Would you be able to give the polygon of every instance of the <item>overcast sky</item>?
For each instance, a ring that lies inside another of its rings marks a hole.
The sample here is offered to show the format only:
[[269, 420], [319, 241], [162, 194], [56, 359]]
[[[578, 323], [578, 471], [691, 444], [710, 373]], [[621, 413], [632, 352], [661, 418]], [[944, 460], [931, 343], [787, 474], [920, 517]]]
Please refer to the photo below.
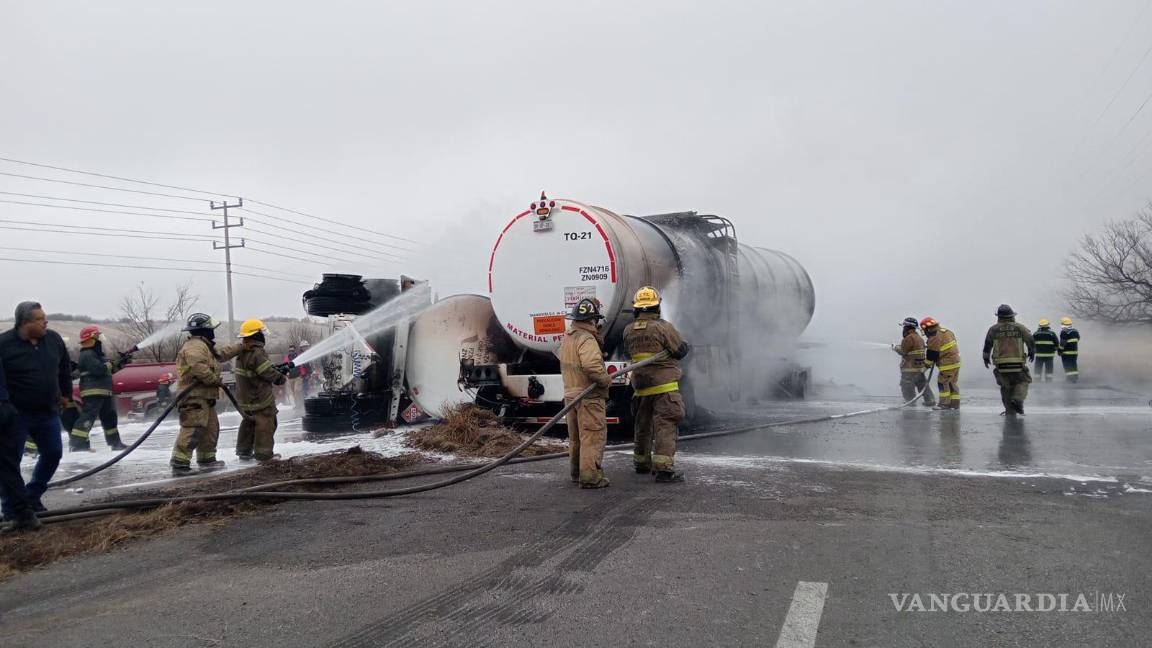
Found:
[[[0, 156], [238, 195], [422, 242], [404, 261], [370, 260], [316, 247], [324, 237], [388, 252], [380, 237], [286, 214], [317, 226], [294, 233], [248, 225], [306, 241], [280, 243], [321, 255], [284, 258], [239, 249], [236, 263], [316, 278], [323, 271], [429, 276], [438, 293], [483, 292], [486, 259], [499, 229], [542, 190], [634, 215], [692, 209], [728, 216], [745, 242], [787, 251], [807, 266], [817, 289], [817, 315], [808, 333], [815, 338], [891, 340], [902, 317], [931, 315], [956, 328], [972, 354], [997, 305], [1007, 300], [1028, 320], [1058, 316], [1062, 260], [1080, 236], [1139, 208], [1152, 194], [1152, 109], [1138, 110], [1152, 92], [1152, 60], [1138, 67], [1152, 42], [1152, 15], [1147, 0], [1090, 2], [568, 2], [21, 2], [0, 0]], [[224, 314], [224, 278], [220, 274], [52, 265], [0, 260], [0, 306], [6, 314], [20, 299], [37, 298], [50, 310], [116, 316], [119, 299], [141, 282], [159, 292], [192, 280], [206, 310]], [[206, 241], [141, 240], [0, 229], [0, 257], [218, 268], [213, 265], [15, 251], [11, 247], [222, 262]], [[210, 224], [0, 203], [0, 218], [49, 228], [63, 224], [211, 235]], [[0, 191], [205, 212], [203, 203], [0, 176]], [[299, 297], [310, 281], [284, 275], [295, 283], [236, 277], [237, 316], [302, 314]], [[0, 172], [169, 192], [154, 188], [0, 162]], [[2, 194], [0, 200], [85, 205]]]

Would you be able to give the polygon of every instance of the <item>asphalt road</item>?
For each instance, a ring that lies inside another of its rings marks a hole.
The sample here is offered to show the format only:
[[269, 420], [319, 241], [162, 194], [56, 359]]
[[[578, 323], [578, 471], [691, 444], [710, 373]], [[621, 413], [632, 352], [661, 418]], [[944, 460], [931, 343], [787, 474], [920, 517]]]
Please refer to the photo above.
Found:
[[[67, 561], [0, 584], [0, 644], [7, 646], [823, 646], [1145, 646], [1151, 634], [1148, 539], [1152, 531], [1148, 405], [1104, 395], [1097, 401], [1037, 398], [1024, 421], [1004, 422], [991, 395], [974, 395], [961, 413], [898, 412], [685, 444], [678, 458], [689, 482], [665, 487], [631, 473], [628, 453], [613, 453], [605, 463], [614, 485], [603, 491], [582, 491], [567, 481], [566, 466], [555, 462], [521, 465], [442, 491], [392, 500], [285, 504], [220, 527], [189, 527], [121, 551]], [[907, 611], [913, 595], [975, 594], [1030, 596], [1028, 608], [1041, 608], [1039, 595], [1064, 596], [1068, 610], [1082, 593], [1095, 611]], [[781, 419], [833, 407], [828, 403], [775, 408], [771, 415]], [[1111, 594], [1113, 611], [1100, 611], [1100, 593]]]

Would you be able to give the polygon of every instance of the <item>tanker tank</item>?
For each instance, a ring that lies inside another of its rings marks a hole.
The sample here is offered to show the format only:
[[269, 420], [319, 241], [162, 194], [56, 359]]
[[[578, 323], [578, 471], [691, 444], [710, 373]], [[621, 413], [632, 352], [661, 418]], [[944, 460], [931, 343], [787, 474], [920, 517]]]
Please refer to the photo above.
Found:
[[604, 304], [604, 350], [612, 357], [621, 357], [620, 341], [623, 329], [633, 320], [632, 295], [641, 285], [655, 286], [664, 295], [664, 317], [675, 324], [695, 349], [686, 364], [686, 378], [697, 402], [712, 408], [743, 399], [766, 397], [776, 387], [785, 357], [814, 314], [814, 290], [808, 274], [796, 260], [781, 252], [744, 245], [737, 240], [734, 226], [725, 218], [688, 212], [637, 217], [620, 215], [605, 209], [570, 200], [542, 198], [512, 219], [499, 236], [490, 258], [488, 279], [493, 311], [506, 333], [523, 349], [540, 356], [551, 356], [558, 347], [566, 326], [565, 315], [581, 298], [596, 297]]

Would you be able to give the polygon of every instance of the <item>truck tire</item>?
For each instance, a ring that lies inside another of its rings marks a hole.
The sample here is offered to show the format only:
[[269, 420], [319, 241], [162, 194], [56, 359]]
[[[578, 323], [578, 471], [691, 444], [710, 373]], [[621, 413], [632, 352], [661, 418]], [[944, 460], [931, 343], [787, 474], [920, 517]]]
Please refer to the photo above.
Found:
[[310, 290], [305, 296], [303, 302], [305, 310], [309, 315], [323, 317], [339, 314], [348, 314], [357, 315], [362, 314], [371, 309], [371, 302], [344, 296], [314, 295]]

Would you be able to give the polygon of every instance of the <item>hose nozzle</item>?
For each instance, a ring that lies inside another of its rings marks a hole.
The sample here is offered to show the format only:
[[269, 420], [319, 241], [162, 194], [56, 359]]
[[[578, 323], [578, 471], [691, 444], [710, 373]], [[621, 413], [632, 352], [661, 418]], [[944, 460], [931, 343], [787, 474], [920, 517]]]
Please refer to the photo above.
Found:
[[275, 365], [274, 364], [274, 369], [280, 373], [286, 375], [288, 375], [296, 366], [293, 361], [290, 361]]

